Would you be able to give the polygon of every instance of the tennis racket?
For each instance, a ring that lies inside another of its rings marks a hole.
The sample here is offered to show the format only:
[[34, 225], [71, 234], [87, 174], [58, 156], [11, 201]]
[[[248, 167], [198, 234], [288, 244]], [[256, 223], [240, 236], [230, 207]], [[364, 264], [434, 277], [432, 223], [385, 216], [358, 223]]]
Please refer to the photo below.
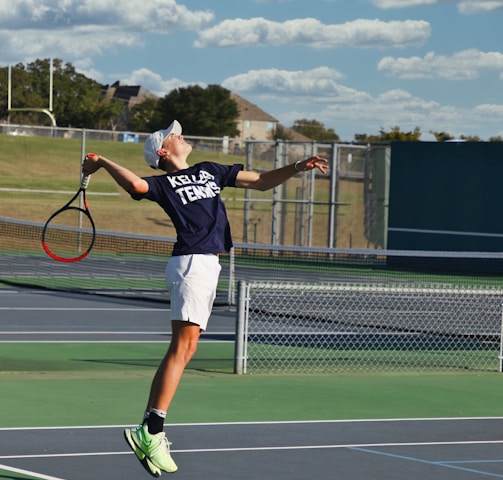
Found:
[[[94, 222], [89, 211], [86, 195], [86, 190], [91, 176], [86, 176], [82, 178], [80, 187], [73, 197], [61, 208], [51, 215], [44, 226], [41, 239], [43, 248], [48, 255], [55, 260], [63, 262], [76, 262], [85, 258], [91, 250], [94, 244], [96, 236], [96, 231]], [[83, 208], [72, 204], [82, 196]]]

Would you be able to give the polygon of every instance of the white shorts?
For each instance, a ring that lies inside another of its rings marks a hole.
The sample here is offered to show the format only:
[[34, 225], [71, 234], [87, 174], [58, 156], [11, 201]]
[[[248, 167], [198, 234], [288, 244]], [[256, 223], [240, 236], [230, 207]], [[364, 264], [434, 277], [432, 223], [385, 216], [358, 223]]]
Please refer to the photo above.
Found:
[[185, 321], [198, 324], [202, 330], [206, 329], [216, 295], [218, 280], [221, 269], [217, 255], [209, 254], [193, 254], [171, 257], [166, 268], [166, 282], [170, 292], [171, 308], [171, 320]]

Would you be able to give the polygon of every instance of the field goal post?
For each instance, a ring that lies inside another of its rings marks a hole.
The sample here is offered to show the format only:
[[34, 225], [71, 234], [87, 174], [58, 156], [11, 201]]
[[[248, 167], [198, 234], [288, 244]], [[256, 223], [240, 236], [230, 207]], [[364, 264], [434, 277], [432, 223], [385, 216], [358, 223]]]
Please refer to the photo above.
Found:
[[8, 113], [13, 112], [37, 112], [46, 114], [49, 118], [53, 127], [57, 127], [56, 119], [53, 113], [53, 75], [54, 77], [53, 61], [51, 58], [50, 60], [49, 87], [49, 103], [47, 108], [35, 108], [31, 107], [16, 108], [12, 108], [12, 68], [10, 64], [8, 67], [8, 107], [7, 109]]

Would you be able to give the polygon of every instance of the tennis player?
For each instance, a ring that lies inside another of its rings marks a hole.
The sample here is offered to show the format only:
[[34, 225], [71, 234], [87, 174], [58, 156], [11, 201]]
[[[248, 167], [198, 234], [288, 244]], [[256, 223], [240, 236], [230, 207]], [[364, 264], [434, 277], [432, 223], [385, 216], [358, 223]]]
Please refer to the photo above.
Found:
[[153, 379], [143, 421], [138, 427], [125, 430], [125, 436], [130, 446], [144, 466], [155, 476], [160, 475], [160, 470], [175, 472], [177, 467], [170, 454], [168, 442], [163, 431], [165, 418], [178, 386], [184, 370], [196, 351], [200, 333], [206, 329], [216, 294], [217, 283], [220, 271], [219, 254], [229, 252], [232, 246], [231, 230], [220, 194], [225, 187], [249, 188], [264, 191], [279, 185], [298, 173], [317, 169], [325, 175], [329, 167], [327, 160], [316, 156], [273, 170], [262, 173], [244, 170], [242, 165], [236, 164], [228, 166], [210, 162], [204, 162], [190, 166], [187, 161], [193, 147], [183, 139], [181, 124], [175, 120], [164, 130], [156, 131], [147, 138], [143, 151], [147, 165], [165, 172], [161, 175], [141, 178], [129, 170], [100, 155], [84, 159], [83, 175], [89, 175], [104, 167], [114, 180], [136, 200], [146, 199], [158, 203], [171, 219], [177, 231], [177, 240], [166, 268], [166, 282], [170, 291], [172, 336], [171, 343]]

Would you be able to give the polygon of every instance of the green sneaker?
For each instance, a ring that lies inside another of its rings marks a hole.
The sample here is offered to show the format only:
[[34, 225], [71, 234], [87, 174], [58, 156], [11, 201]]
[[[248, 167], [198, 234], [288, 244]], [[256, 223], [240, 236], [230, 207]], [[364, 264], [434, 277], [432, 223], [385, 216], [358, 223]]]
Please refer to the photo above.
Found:
[[131, 429], [124, 429], [124, 435], [126, 440], [129, 445], [142, 465], [148, 473], [157, 478], [161, 476], [161, 471], [158, 467], [154, 465], [141, 449], [137, 447], [137, 446], [133, 439], [135, 429], [140, 427], [138, 427]]
[[[158, 472], [157, 476], [161, 475], [159, 469], [171, 473], [177, 471], [178, 467], [171, 457], [169, 443], [164, 432], [153, 435], [148, 432], [148, 428], [145, 423], [135, 428], [129, 429], [125, 429], [124, 433], [127, 441], [134, 452], [140, 461], [144, 460], [146, 458], [147, 462], [158, 468], [149, 472], [153, 475]], [[143, 455], [144, 459], [140, 457]]]

